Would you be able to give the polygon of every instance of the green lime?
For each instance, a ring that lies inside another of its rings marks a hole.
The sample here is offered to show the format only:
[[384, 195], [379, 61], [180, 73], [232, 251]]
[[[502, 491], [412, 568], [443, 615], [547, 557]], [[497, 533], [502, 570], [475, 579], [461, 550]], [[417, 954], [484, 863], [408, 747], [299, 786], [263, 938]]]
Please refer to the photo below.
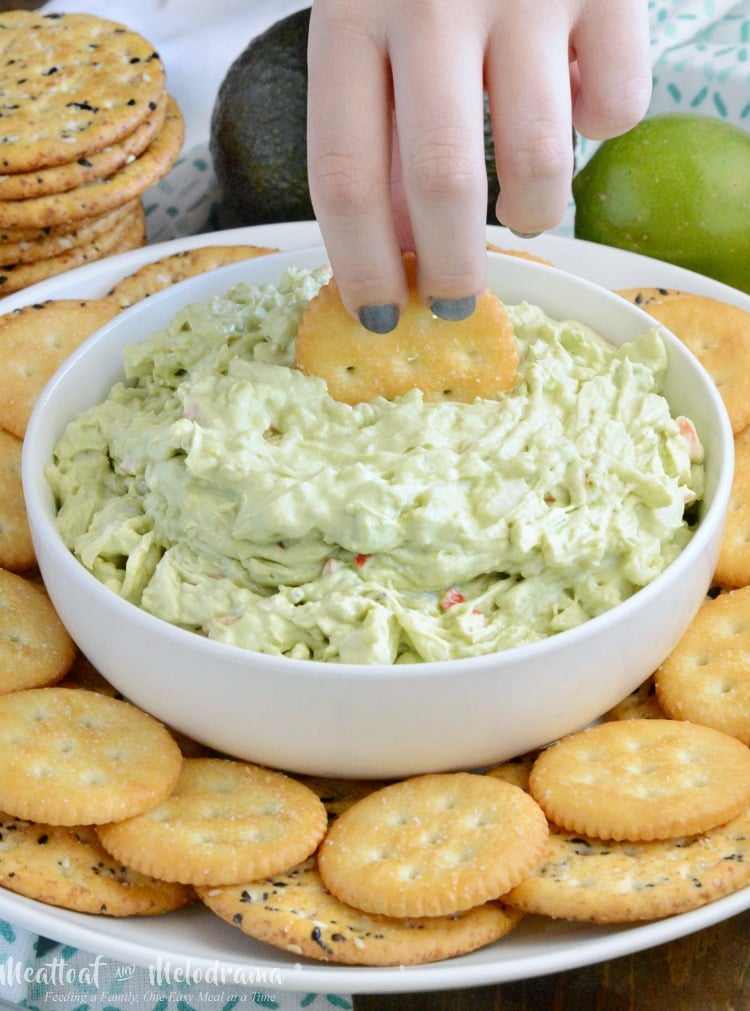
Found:
[[682, 266], [750, 292], [750, 133], [718, 119], [687, 113], [666, 113], [646, 118], [631, 131], [603, 143], [572, 181], [575, 204], [575, 233], [577, 237], [629, 250]]

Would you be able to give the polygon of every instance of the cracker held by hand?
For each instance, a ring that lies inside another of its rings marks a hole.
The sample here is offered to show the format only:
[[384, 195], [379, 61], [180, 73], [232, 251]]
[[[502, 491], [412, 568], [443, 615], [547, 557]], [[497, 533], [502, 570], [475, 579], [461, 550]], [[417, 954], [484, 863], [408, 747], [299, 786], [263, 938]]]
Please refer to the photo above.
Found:
[[368, 912], [391, 916], [437, 916], [456, 913], [502, 896], [528, 873], [540, 858], [548, 835], [548, 824], [540, 807], [526, 792], [500, 779], [468, 773], [444, 773], [419, 776], [374, 791], [345, 810], [331, 826], [317, 856], [323, 885], [343, 902]]
[[487, 289], [478, 297], [475, 312], [466, 321], [450, 322], [436, 317], [419, 298], [416, 289], [416, 269], [414, 255], [406, 253], [404, 259], [410, 290], [410, 297], [394, 330], [386, 334], [373, 334], [351, 317], [344, 307], [335, 277], [311, 300], [301, 319], [296, 344], [296, 365], [302, 372], [324, 378], [331, 398], [351, 405], [382, 397], [390, 400], [419, 388], [427, 401], [448, 400], [470, 402], [477, 398], [492, 398], [510, 389], [515, 381], [518, 355], [513, 328], [499, 299]]

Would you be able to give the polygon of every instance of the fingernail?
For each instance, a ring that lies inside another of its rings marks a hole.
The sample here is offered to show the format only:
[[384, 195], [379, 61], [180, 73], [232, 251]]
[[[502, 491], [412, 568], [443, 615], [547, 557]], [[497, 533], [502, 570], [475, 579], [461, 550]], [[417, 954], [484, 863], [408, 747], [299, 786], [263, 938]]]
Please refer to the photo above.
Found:
[[397, 304], [390, 303], [378, 305], [361, 307], [358, 312], [358, 317], [362, 326], [373, 333], [384, 334], [390, 332], [397, 326], [399, 317], [399, 309]]
[[516, 236], [520, 238], [527, 239], [535, 238], [541, 234], [541, 232], [521, 232], [514, 229], [510, 228], [511, 233]]
[[430, 303], [430, 307], [433, 314], [446, 321], [460, 321], [466, 319], [473, 313], [476, 306], [476, 296], [473, 295], [468, 297], [456, 299], [433, 299]]

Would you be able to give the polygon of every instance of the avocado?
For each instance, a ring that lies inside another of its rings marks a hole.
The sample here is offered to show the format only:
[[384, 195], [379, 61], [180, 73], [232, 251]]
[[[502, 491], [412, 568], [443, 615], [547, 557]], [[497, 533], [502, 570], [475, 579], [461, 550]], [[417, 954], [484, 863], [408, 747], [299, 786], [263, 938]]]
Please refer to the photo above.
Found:
[[306, 159], [307, 41], [310, 11], [304, 9], [277, 22], [251, 42], [232, 64], [220, 86], [212, 113], [210, 137], [210, 150], [220, 193], [219, 215], [222, 226], [247, 225], [313, 219], [314, 215], [308, 188]]
[[[278, 21], [250, 42], [230, 67], [218, 91], [211, 119], [210, 148], [220, 193], [219, 218], [223, 227], [314, 219], [314, 214], [309, 194], [306, 159], [307, 45], [310, 11], [304, 9]], [[494, 162], [494, 151], [488, 104], [485, 95], [485, 159], [488, 176], [487, 223], [496, 224], [495, 205], [499, 191]]]

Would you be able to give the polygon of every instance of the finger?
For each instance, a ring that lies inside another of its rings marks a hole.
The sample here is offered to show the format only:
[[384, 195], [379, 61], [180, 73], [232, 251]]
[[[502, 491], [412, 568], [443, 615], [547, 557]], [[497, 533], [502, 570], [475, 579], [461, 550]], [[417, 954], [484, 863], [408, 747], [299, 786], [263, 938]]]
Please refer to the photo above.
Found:
[[[405, 304], [408, 295], [400, 252], [393, 225], [390, 197], [390, 171], [392, 115], [389, 71], [385, 51], [363, 26], [356, 11], [349, 15], [335, 3], [313, 5], [310, 26], [308, 52], [308, 170], [311, 198], [325, 241], [330, 262], [346, 308], [372, 329], [385, 331], [395, 326], [399, 306]], [[339, 41], [335, 47], [329, 44], [333, 36]]]
[[563, 17], [555, 17], [557, 5], [548, 5], [545, 20], [534, 24], [534, 30], [530, 32], [524, 19], [505, 19], [497, 22], [492, 33], [486, 59], [486, 85], [489, 97], [495, 147], [495, 159], [500, 188], [497, 212], [500, 221], [519, 233], [538, 233], [559, 224], [567, 208], [573, 165], [568, 26]]
[[642, 0], [610, 0], [607, 4], [589, 5], [573, 32], [572, 43], [577, 63], [578, 82], [573, 114], [576, 127], [582, 135], [594, 139], [602, 139], [622, 133], [634, 126], [646, 114], [651, 96], [652, 82], [647, 4]]
[[459, 319], [470, 313], [476, 296], [486, 284], [486, 219], [487, 185], [484, 155], [483, 108], [483, 39], [480, 29], [464, 22], [457, 33], [454, 19], [447, 18], [438, 5], [425, 5], [409, 19], [403, 18], [390, 46], [395, 97], [401, 176], [417, 256], [419, 292], [438, 315]]

